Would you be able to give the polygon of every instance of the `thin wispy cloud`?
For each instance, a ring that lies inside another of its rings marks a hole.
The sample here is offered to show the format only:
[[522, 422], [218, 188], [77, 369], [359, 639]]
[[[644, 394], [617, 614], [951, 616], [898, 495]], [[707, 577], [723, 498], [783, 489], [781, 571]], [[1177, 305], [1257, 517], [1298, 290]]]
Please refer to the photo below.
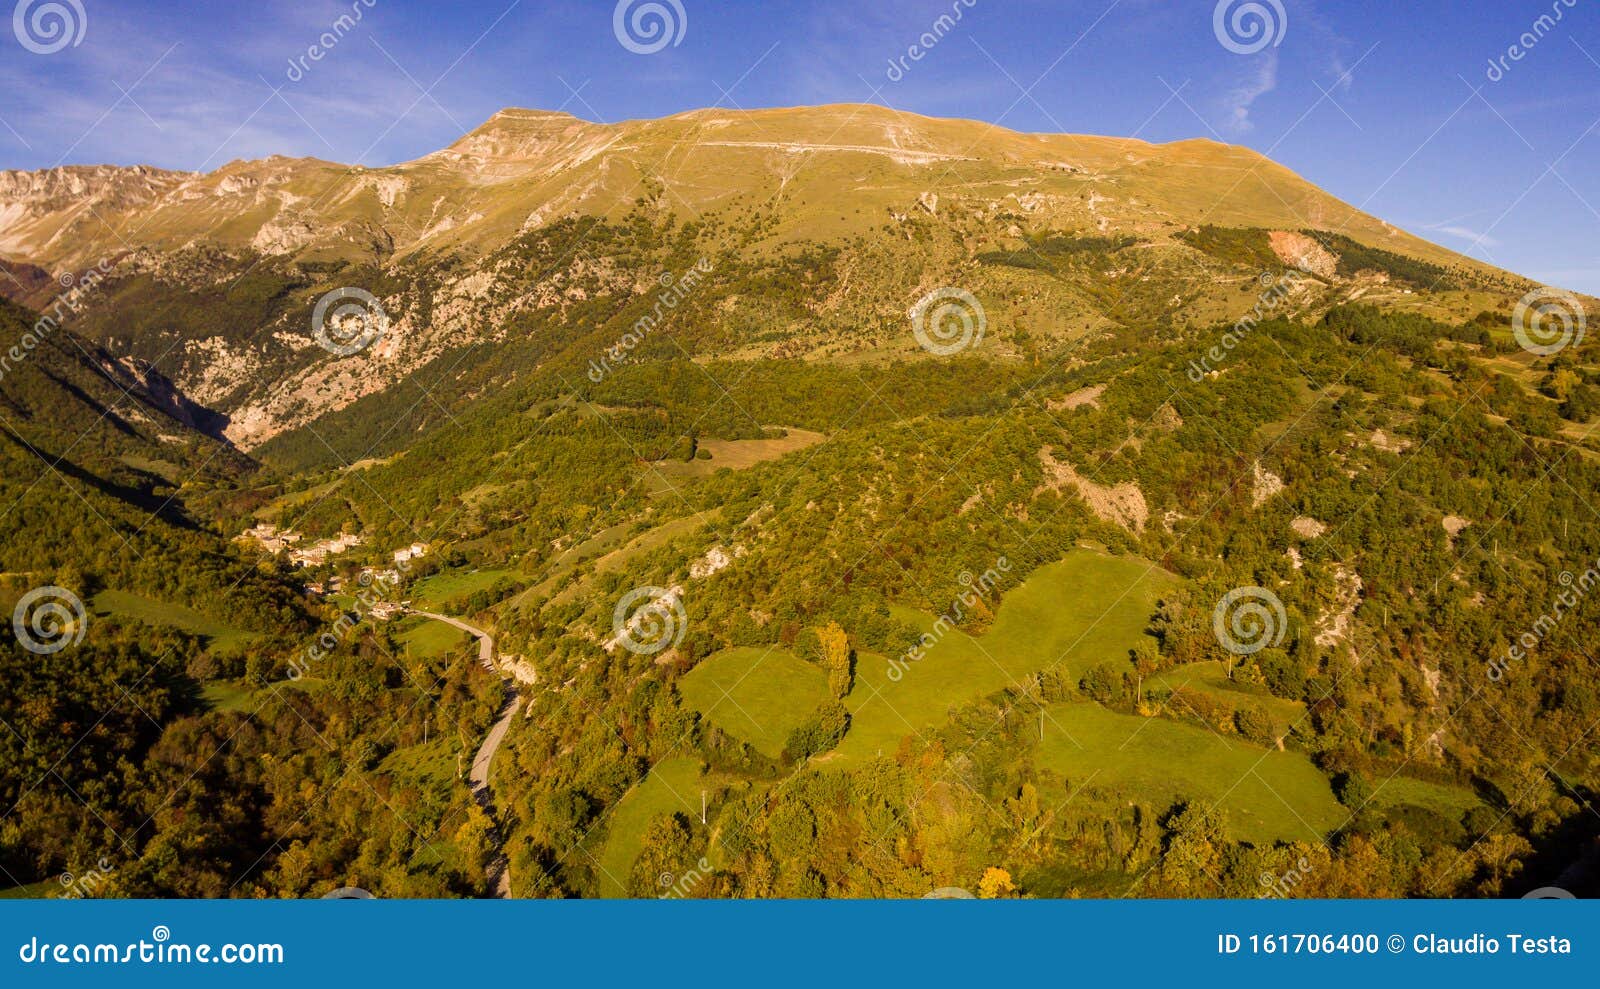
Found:
[[1258, 57], [1254, 71], [1246, 80], [1225, 94], [1222, 100], [1225, 126], [1236, 133], [1249, 132], [1255, 127], [1250, 114], [1254, 105], [1260, 98], [1269, 94], [1277, 88], [1279, 61], [1276, 51]]
[[1303, 36], [1308, 38], [1312, 48], [1320, 53], [1327, 73], [1332, 79], [1332, 88], [1345, 92], [1350, 92], [1354, 85], [1356, 73], [1348, 58], [1355, 45], [1336, 29], [1327, 17], [1321, 14], [1312, 0], [1299, 0], [1290, 8], [1293, 27]]
[[1424, 229], [1469, 241], [1475, 246], [1490, 247], [1498, 247], [1502, 242], [1489, 235], [1458, 224], [1442, 224], [1429, 226]]

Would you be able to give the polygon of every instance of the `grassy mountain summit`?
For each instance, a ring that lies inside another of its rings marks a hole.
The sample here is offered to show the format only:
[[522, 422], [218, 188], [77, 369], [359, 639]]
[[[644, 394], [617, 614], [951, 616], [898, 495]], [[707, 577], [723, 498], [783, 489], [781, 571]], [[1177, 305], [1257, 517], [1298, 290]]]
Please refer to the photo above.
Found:
[[[1251, 150], [1198, 139], [1160, 145], [1137, 140], [1077, 135], [1023, 134], [978, 121], [927, 118], [870, 104], [741, 111], [708, 108], [653, 120], [596, 125], [564, 113], [507, 108], [447, 148], [411, 162], [376, 168], [284, 157], [232, 162], [209, 174], [163, 172], [142, 166], [53, 169], [42, 173], [4, 173], [0, 189], [6, 220], [0, 252], [51, 267], [85, 263], [119, 248], [117, 233], [137, 246], [169, 251], [195, 243], [297, 258], [334, 255], [372, 261], [450, 245], [488, 251], [566, 214], [619, 216], [643, 184], [652, 182], [659, 207], [688, 218], [739, 200], [782, 203], [780, 228], [791, 238], [825, 239], [876, 230], [890, 212], [904, 212], [933, 196], [964, 209], [1009, 209], [1052, 226], [1153, 236], [1169, 225], [1335, 230], [1372, 246], [1445, 264], [1472, 263], [1361, 212]], [[84, 220], [86, 196], [104, 222], [98, 230]]]
[[[659, 119], [596, 125], [562, 113], [507, 108], [441, 152], [382, 169], [279, 157], [229, 164], [207, 175], [103, 167], [5, 174], [0, 184], [0, 250], [15, 263], [69, 270], [111, 258], [116, 268], [84, 314], [83, 332], [143, 359], [162, 359], [179, 388], [230, 419], [228, 438], [249, 449], [391, 391], [417, 375], [442, 375], [466, 389], [449, 354], [478, 344], [547, 347], [545, 323], [571, 326], [574, 310], [604, 308], [581, 321], [599, 327], [652, 286], [705, 260], [718, 270], [695, 335], [677, 342], [695, 356], [880, 360], [922, 353], [902, 328], [905, 314], [930, 290], [957, 285], [979, 300], [993, 329], [986, 344], [1001, 357], [1136, 325], [1200, 326], [1234, 321], [1259, 308], [1262, 281], [1299, 268], [1307, 277], [1274, 305], [1311, 314], [1351, 300], [1453, 320], [1508, 307], [1532, 285], [1405, 233], [1340, 201], [1255, 152], [1199, 139], [1160, 145], [1129, 139], [1017, 133], [976, 121], [932, 119], [863, 104], [749, 111], [699, 110]], [[327, 353], [314, 343], [311, 315], [319, 299], [344, 286], [372, 293], [388, 326], [382, 340], [355, 358]], [[779, 313], [757, 287], [766, 276], [783, 280], [793, 303]]]

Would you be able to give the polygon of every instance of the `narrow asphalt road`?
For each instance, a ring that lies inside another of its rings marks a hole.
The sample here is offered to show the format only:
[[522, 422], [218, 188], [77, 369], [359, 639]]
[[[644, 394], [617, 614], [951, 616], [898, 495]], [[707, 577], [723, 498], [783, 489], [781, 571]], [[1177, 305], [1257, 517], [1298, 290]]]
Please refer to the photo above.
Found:
[[[480, 661], [490, 672], [500, 676], [505, 684], [505, 698], [498, 717], [474, 756], [469, 773], [469, 785], [473, 797], [491, 818], [495, 817], [490, 778], [492, 761], [507, 734], [521, 703], [521, 696], [496, 666], [494, 660], [494, 640], [488, 632], [453, 617], [419, 611], [411, 611], [417, 616], [448, 624], [478, 639]], [[496, 853], [490, 868], [489, 879], [497, 897], [508, 898], [510, 894], [509, 863], [503, 849], [502, 840], [497, 822], [492, 832]]]

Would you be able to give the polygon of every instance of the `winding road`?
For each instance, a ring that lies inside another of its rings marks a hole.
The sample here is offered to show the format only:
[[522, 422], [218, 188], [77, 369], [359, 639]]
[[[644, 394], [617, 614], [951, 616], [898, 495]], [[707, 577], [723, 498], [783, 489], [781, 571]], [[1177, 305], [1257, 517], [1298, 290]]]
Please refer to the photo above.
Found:
[[[497, 667], [494, 660], [494, 640], [488, 632], [452, 617], [414, 610], [410, 614], [450, 625], [478, 639], [480, 662], [491, 672], [501, 677], [505, 687], [505, 697], [498, 716], [473, 758], [468, 779], [472, 795], [493, 821], [495, 816], [490, 779], [492, 761], [508, 732], [513, 719], [520, 708], [521, 698], [509, 679]], [[509, 862], [503, 850], [503, 841], [497, 821], [490, 832], [496, 853], [489, 870], [489, 883], [498, 898], [510, 897], [510, 877]]]

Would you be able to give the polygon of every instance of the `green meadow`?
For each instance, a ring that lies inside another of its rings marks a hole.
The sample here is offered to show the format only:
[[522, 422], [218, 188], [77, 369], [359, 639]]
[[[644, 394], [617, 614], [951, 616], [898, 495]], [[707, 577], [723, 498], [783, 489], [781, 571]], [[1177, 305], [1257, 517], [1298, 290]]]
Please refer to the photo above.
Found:
[[407, 622], [407, 626], [396, 637], [403, 645], [408, 656], [417, 659], [432, 659], [450, 655], [464, 647], [472, 639], [468, 634], [454, 627], [438, 621], [424, 619]]
[[1092, 703], [1063, 703], [1046, 708], [1043, 740], [1039, 744], [1039, 764], [1063, 775], [1074, 788], [1084, 785], [1152, 804], [1159, 811], [1182, 799], [1221, 805], [1233, 837], [1264, 845], [1280, 840], [1318, 841], [1349, 816], [1336, 800], [1327, 779], [1303, 753], [1263, 749], [1234, 736], [1222, 736], [1206, 728], [1157, 717], [1147, 718], [1116, 713]]
[[[979, 637], [950, 629], [917, 660], [866, 655], [858, 658], [856, 686], [847, 701], [853, 723], [835, 758], [857, 760], [893, 753], [903, 735], [924, 733], [946, 721], [949, 711], [1013, 685], [1038, 672], [1055, 669], [1075, 680], [1101, 661], [1125, 662], [1130, 649], [1140, 640], [1162, 592], [1177, 585], [1179, 579], [1142, 559], [1077, 549], [1061, 561], [1038, 569], [1015, 587], [1001, 586], [1004, 598], [991, 627]], [[908, 609], [903, 616], [930, 632], [937, 619]]]
[[1370, 799], [1373, 806], [1386, 810], [1406, 805], [1421, 807], [1436, 813], [1447, 820], [1460, 821], [1464, 814], [1483, 803], [1471, 790], [1464, 787], [1432, 782], [1398, 775], [1389, 778], [1380, 773], [1370, 780], [1374, 791]]
[[709, 457], [689, 461], [673, 460], [655, 461], [648, 465], [645, 476], [646, 490], [653, 495], [669, 494], [685, 483], [710, 476], [720, 469], [745, 470], [758, 464], [778, 459], [821, 443], [828, 439], [824, 434], [792, 427], [783, 430], [783, 435], [759, 439], [731, 440], [705, 439], [700, 442], [699, 449]]
[[435, 575], [418, 582], [411, 590], [411, 599], [417, 607], [432, 608], [478, 591], [490, 589], [499, 579], [517, 576], [515, 571], [504, 569], [482, 569], [469, 571], [451, 571]]
[[1256, 706], [1267, 712], [1281, 734], [1302, 717], [1304, 710], [1303, 703], [1273, 696], [1263, 688], [1258, 691], [1229, 678], [1224, 664], [1219, 661], [1206, 661], [1181, 665], [1151, 677], [1144, 684], [1147, 697], [1181, 688], [1204, 694], [1230, 706], [1235, 710], [1243, 706]]
[[470, 748], [464, 749], [448, 723], [427, 742], [397, 749], [386, 756], [380, 765], [381, 771], [398, 779], [421, 786], [434, 793], [445, 793], [458, 782], [472, 755]]
[[255, 688], [241, 679], [224, 679], [205, 682], [201, 692], [202, 698], [211, 710], [220, 711], [251, 712], [255, 709]]
[[688, 757], [666, 759], [655, 766], [644, 780], [632, 787], [609, 813], [603, 829], [603, 842], [585, 841], [583, 848], [590, 856], [599, 876], [601, 896], [609, 898], [626, 897], [628, 880], [634, 863], [640, 853], [644, 834], [650, 822], [661, 815], [680, 811], [694, 821], [699, 821], [701, 790], [708, 788], [708, 780], [701, 775], [699, 760]]
[[[563, 586], [552, 594], [550, 600], [554, 603], [563, 603], [577, 599], [592, 589], [595, 580], [604, 574], [625, 571], [629, 565], [639, 558], [667, 544], [676, 538], [700, 531], [713, 517], [690, 515], [666, 521], [643, 532], [617, 547], [609, 550], [594, 558], [593, 572], [579, 577], [575, 580], [566, 579]], [[548, 579], [541, 587], [549, 584]]]
[[117, 616], [134, 619], [152, 625], [171, 627], [205, 637], [211, 647], [220, 650], [229, 650], [246, 644], [252, 637], [252, 633], [231, 627], [221, 620], [182, 605], [156, 601], [130, 592], [108, 589], [96, 594], [89, 603], [94, 614], [100, 616]]
[[686, 702], [716, 727], [750, 744], [772, 759], [780, 757], [790, 733], [829, 698], [825, 672], [784, 650], [746, 647], [722, 651], [700, 663], [680, 682], [679, 688]]
[[[550, 574], [541, 582], [526, 589], [512, 599], [511, 606], [518, 609], [544, 597], [557, 602], [571, 600], [590, 589], [594, 578], [602, 573], [621, 571], [637, 558], [666, 544], [675, 538], [695, 531], [715, 519], [714, 515], [696, 516], [692, 515], [668, 520], [641, 530], [637, 525], [623, 524], [610, 527], [581, 542], [562, 551], [556, 558]], [[594, 565], [592, 572], [583, 572], [590, 562]]]

